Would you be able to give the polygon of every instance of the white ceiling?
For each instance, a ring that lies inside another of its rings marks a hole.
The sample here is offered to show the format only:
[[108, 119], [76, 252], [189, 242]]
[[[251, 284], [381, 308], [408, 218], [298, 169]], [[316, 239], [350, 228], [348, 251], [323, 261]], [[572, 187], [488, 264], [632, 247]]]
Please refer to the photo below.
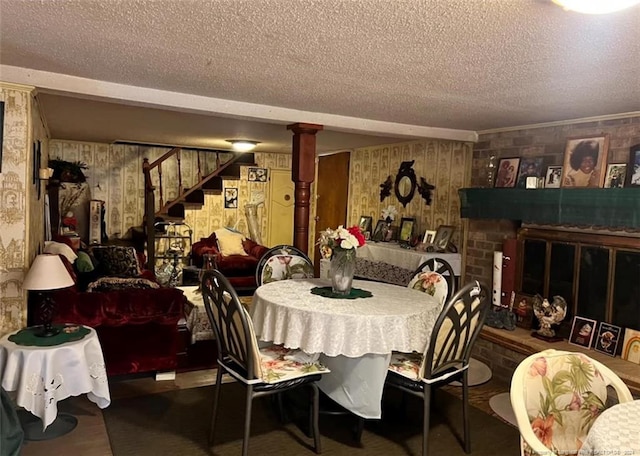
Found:
[[261, 141], [258, 151], [290, 152], [291, 134], [284, 125], [299, 122], [316, 123], [326, 126], [316, 137], [319, 152], [428, 137], [474, 141], [478, 131], [640, 111], [640, 7], [600, 17], [567, 12], [544, 0], [81, 0], [0, 0], [0, 81], [35, 85], [53, 138], [105, 142], [120, 140], [202, 147], [229, 148], [226, 139], [243, 138]]

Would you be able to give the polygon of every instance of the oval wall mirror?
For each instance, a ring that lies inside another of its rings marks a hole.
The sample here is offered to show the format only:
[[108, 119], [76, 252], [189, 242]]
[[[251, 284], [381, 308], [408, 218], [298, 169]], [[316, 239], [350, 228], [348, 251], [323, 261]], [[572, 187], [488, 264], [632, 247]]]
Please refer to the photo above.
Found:
[[414, 160], [402, 162], [395, 180], [395, 194], [399, 202], [405, 207], [413, 198], [416, 188], [416, 178], [415, 173], [412, 167]]

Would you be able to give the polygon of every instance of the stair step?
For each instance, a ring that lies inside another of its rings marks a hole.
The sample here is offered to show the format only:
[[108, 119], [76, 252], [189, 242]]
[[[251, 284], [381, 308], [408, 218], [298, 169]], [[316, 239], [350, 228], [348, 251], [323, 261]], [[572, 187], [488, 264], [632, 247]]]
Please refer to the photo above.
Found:
[[185, 215], [185, 206], [181, 202], [170, 207], [167, 211], [167, 216], [172, 217], [184, 219]]
[[253, 153], [244, 153], [237, 159], [235, 163], [240, 164], [244, 166], [256, 166], [255, 159], [255, 157]]
[[201, 188], [205, 193], [214, 192], [213, 194], [220, 194], [215, 192], [221, 192], [223, 188], [223, 180], [220, 176], [216, 176], [211, 179], [203, 184]]
[[222, 171], [220, 177], [225, 180], [239, 180], [241, 175], [241, 165], [237, 163], [234, 163]]
[[[200, 205], [204, 204], [204, 192], [200, 189], [194, 191], [188, 195], [184, 198], [184, 203], [194, 204], [200, 204]], [[188, 190], [190, 189], [185, 189], [185, 193]]]

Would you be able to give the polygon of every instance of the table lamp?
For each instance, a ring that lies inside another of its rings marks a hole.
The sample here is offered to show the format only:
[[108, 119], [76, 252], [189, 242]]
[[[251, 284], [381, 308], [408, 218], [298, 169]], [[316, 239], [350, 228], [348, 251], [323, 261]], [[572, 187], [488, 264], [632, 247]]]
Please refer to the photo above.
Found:
[[49, 291], [73, 286], [74, 282], [65, 267], [62, 261], [58, 255], [48, 254], [41, 254], [36, 257], [24, 280], [23, 288], [29, 290], [37, 291], [40, 302], [40, 316], [43, 326], [42, 330], [34, 334], [41, 337], [50, 337], [59, 333], [59, 330], [52, 327], [52, 321], [56, 307], [55, 302]]

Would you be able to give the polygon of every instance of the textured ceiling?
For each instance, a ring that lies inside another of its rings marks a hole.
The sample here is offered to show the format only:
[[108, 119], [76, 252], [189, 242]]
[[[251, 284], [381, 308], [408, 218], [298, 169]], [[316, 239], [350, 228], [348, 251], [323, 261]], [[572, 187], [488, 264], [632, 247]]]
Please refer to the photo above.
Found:
[[[53, 138], [109, 141], [117, 139], [189, 145], [208, 137], [215, 148], [229, 138], [243, 136], [265, 142], [265, 151], [290, 146], [291, 135], [283, 126], [291, 122], [322, 123], [327, 131], [318, 134], [319, 151], [426, 136], [468, 139], [470, 132], [570, 119], [640, 111], [640, 7], [605, 16], [592, 16], [563, 11], [548, 0], [166, 0], [52, 1], [0, 0], [0, 80], [38, 86]], [[173, 127], [168, 131], [164, 119], [170, 119]], [[158, 108], [171, 109], [173, 113], [158, 112]], [[80, 99], [67, 96], [78, 91]]]

